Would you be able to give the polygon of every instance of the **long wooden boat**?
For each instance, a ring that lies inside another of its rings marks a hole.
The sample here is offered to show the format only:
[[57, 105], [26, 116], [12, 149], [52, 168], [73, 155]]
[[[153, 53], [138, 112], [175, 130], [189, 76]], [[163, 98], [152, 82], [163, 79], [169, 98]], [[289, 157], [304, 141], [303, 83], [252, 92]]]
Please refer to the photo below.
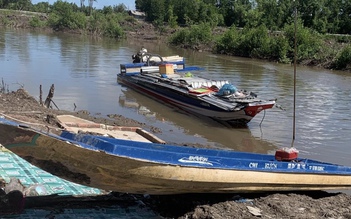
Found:
[[[290, 161], [277, 160], [275, 155], [258, 154], [225, 150], [206, 149], [117, 139], [107, 137], [62, 131], [60, 136], [36, 130], [1, 117], [0, 122], [0, 143], [5, 147], [43, 169], [50, 162], [52, 166], [48, 171], [53, 174], [77, 183], [106, 190], [139, 194], [166, 194], [199, 193], [257, 192], [268, 191], [313, 190], [342, 190], [351, 188], [351, 167], [301, 158], [297, 158]], [[65, 176], [60, 173], [61, 169], [67, 169]]]
[[123, 72], [117, 75], [117, 81], [121, 84], [133, 89], [156, 100], [161, 101], [190, 113], [212, 118], [218, 121], [234, 124], [246, 124], [252, 120], [257, 114], [264, 110], [272, 108], [276, 104], [276, 99], [265, 100], [259, 99], [255, 93], [238, 89], [228, 81], [224, 80], [211, 80], [194, 75], [189, 72], [180, 72], [173, 69], [172, 65], [159, 66], [159, 72], [151, 72], [127, 73]]

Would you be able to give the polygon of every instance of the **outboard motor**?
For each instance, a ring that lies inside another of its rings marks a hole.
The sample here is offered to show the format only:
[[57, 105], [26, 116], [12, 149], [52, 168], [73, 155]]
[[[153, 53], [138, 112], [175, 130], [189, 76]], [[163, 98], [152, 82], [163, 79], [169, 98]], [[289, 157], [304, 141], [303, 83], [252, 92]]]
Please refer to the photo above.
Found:
[[136, 53], [138, 54], [134, 54], [132, 55], [133, 63], [140, 63], [141, 61], [141, 53]]
[[147, 49], [143, 48], [136, 54], [134, 54], [132, 55], [133, 63], [138, 63], [145, 62], [148, 60], [141, 60], [143, 59], [143, 55], [147, 53]]

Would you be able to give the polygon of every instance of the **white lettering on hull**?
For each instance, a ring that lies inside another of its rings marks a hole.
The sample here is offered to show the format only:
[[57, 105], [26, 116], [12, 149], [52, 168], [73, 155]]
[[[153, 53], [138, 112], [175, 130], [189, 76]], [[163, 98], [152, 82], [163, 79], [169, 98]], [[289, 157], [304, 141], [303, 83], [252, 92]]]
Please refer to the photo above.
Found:
[[191, 156], [187, 157], [184, 157], [178, 160], [179, 162], [186, 163], [195, 163], [204, 165], [208, 165], [213, 166], [213, 164], [212, 163], [208, 161], [208, 158], [200, 156]]

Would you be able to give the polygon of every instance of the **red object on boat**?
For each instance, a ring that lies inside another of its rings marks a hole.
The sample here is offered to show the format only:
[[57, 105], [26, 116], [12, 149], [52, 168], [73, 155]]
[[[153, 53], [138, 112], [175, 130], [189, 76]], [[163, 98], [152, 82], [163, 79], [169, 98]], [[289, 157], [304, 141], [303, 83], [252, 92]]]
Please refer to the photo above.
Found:
[[279, 161], [291, 161], [297, 159], [298, 155], [298, 151], [295, 149], [289, 149], [287, 150], [283, 149], [279, 149], [281, 150], [277, 150], [275, 154], [275, 159]]

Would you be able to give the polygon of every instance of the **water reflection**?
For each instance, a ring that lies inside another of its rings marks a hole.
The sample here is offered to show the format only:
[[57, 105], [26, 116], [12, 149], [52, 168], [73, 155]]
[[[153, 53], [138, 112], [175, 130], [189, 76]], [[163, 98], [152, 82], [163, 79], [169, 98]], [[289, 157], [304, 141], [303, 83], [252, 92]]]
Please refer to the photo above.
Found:
[[210, 119], [201, 117], [199, 118], [194, 115], [189, 115], [184, 112], [175, 109], [171, 107], [165, 106], [161, 103], [151, 100], [143, 95], [127, 88], [128, 89], [123, 90], [123, 95], [120, 96], [119, 101], [121, 106], [129, 108], [134, 108], [136, 113], [142, 114], [150, 119], [158, 120], [164, 122], [172, 123], [175, 127], [184, 127], [187, 134], [190, 135], [205, 138], [208, 140], [207, 144], [213, 144], [214, 147], [222, 148], [224, 147], [240, 151], [249, 151], [254, 152], [267, 153], [275, 149], [275, 146], [265, 141], [259, 139], [252, 136], [249, 129], [247, 127], [234, 129]]

